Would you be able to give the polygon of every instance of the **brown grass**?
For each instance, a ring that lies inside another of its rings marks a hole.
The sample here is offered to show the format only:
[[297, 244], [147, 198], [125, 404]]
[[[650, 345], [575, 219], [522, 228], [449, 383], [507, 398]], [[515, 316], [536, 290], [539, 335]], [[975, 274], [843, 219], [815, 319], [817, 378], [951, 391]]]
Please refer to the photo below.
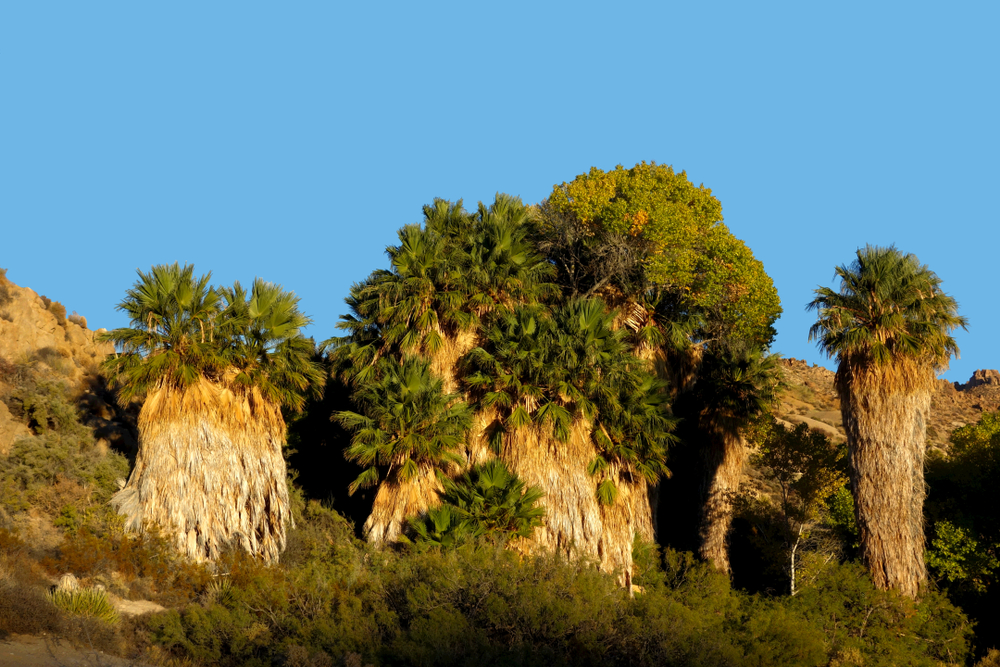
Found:
[[126, 486], [112, 498], [112, 503], [125, 518], [128, 530], [142, 531], [150, 524], [158, 524], [182, 553], [197, 560], [217, 558], [228, 545], [235, 545], [268, 562], [276, 561], [285, 546], [285, 527], [290, 518], [285, 462], [282, 451], [285, 427], [280, 411], [253, 389], [239, 395], [216, 383], [204, 380], [186, 389], [163, 387], [147, 396], [138, 420], [140, 443], [135, 466]]
[[860, 539], [861, 560], [869, 570], [876, 586], [882, 589], [894, 589], [914, 598], [927, 577], [924, 561], [923, 503], [926, 492], [923, 476], [927, 419], [929, 415], [931, 390], [935, 380], [934, 368], [930, 363], [906, 359], [884, 366], [849, 359], [841, 362], [836, 378], [844, 426], [848, 438], [850, 474]]

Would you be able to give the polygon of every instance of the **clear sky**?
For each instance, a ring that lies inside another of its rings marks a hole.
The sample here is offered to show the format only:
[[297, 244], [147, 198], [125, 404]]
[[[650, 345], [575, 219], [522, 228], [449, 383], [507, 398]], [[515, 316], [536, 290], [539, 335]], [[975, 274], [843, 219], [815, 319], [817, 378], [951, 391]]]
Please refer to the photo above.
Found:
[[498, 190], [535, 202], [592, 165], [607, 169], [646, 160], [672, 165], [720, 197], [727, 225], [749, 244], [775, 282], [785, 308], [774, 350], [830, 366], [806, 337], [815, 316], [803, 310], [817, 284], [833, 285], [833, 266], [850, 261], [858, 245], [894, 243], [936, 271], [971, 323], [957, 335], [963, 356], [944, 377], [964, 381], [977, 368], [1000, 368], [994, 263], [1000, 234], [994, 201], [999, 183], [1000, 4], [993, 2], [738, 2], [268, 3], [254, 2], [97, 3], [6, 2], [0, 5], [0, 263], [10, 278], [87, 316], [91, 328], [126, 325], [114, 308], [141, 268], [174, 261], [193, 263], [221, 283], [264, 277], [295, 291], [314, 323], [307, 332], [321, 340], [333, 335], [349, 286], [386, 262], [382, 249], [435, 197], [489, 201]]

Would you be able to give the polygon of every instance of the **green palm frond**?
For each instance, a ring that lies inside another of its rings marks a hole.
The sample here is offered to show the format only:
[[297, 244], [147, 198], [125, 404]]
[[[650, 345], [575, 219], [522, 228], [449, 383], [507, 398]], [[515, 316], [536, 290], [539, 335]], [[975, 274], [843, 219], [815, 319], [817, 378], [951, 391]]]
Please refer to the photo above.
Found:
[[410, 524], [414, 535], [413, 541], [440, 546], [450, 546], [466, 539], [484, 536], [504, 544], [516, 537], [529, 537], [536, 526], [540, 526], [544, 515], [544, 508], [537, 505], [544, 494], [536, 487], [529, 487], [501, 461], [496, 459], [479, 466], [474, 467], [456, 480], [446, 480], [441, 507], [431, 510], [423, 517], [411, 520]]
[[409, 358], [400, 365], [382, 360], [378, 379], [354, 391], [354, 399], [364, 414], [347, 411], [335, 413], [332, 417], [353, 433], [350, 446], [345, 450], [345, 458], [365, 467], [365, 471], [352, 485], [352, 492], [378, 479], [378, 468], [387, 469], [387, 473], [404, 480], [415, 473], [417, 464], [426, 464], [438, 469], [444, 469], [461, 463], [463, 459], [458, 452], [471, 423], [471, 410], [457, 395], [442, 393], [442, 380], [434, 378], [425, 359]]
[[116, 308], [129, 316], [130, 326], [104, 332], [99, 340], [114, 343], [117, 353], [102, 364], [102, 369], [124, 402], [143, 396], [162, 382], [181, 387], [190, 385], [202, 376], [217, 377], [225, 370], [226, 362], [218, 344], [216, 331], [220, 310], [220, 297], [209, 285], [211, 273], [195, 278], [193, 265], [156, 265], [147, 273], [137, 270], [139, 278]]
[[841, 282], [839, 292], [823, 286], [815, 290], [816, 296], [806, 307], [818, 312], [818, 320], [810, 329], [809, 338], [831, 357], [869, 361], [877, 365], [889, 364], [899, 357], [922, 358], [941, 365], [958, 352], [958, 347], [950, 332], [958, 327], [966, 328], [968, 320], [958, 314], [958, 302], [942, 290], [940, 278], [912, 254], [904, 254], [894, 247], [866, 246], [857, 250], [855, 262], [835, 268], [835, 275]]

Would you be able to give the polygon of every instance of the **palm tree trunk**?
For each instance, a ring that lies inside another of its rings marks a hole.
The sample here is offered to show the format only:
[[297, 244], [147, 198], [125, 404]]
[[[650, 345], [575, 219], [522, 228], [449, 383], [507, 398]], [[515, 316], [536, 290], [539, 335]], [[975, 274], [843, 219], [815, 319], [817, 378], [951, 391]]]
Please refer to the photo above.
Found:
[[393, 543], [405, 527], [408, 518], [423, 515], [430, 509], [440, 504], [440, 493], [444, 491], [433, 466], [420, 465], [416, 476], [411, 480], [403, 481], [395, 477], [384, 480], [379, 486], [373, 502], [372, 510], [363, 527], [363, 534], [369, 543], [379, 547]]
[[619, 469], [609, 470], [609, 478], [614, 481], [619, 492], [614, 503], [600, 506], [603, 534], [602, 540], [603, 562], [607, 570], [617, 570], [620, 574], [620, 583], [626, 586], [630, 585], [633, 566], [632, 554], [634, 541], [636, 536], [651, 543], [655, 538], [653, 509], [655, 505], [656, 486], [651, 487], [645, 479], [638, 475]]
[[603, 526], [593, 478], [587, 474], [587, 463], [597, 455], [590, 438], [590, 426], [587, 420], [579, 420], [572, 425], [569, 442], [560, 442], [552, 433], [550, 427], [527, 426], [506, 435], [501, 458], [527, 485], [539, 487], [545, 495], [540, 503], [545, 509], [543, 525], [535, 529], [531, 539], [519, 546], [525, 550], [533, 551], [539, 548], [557, 551], [569, 556], [579, 553], [603, 562]]
[[125, 487], [112, 498], [111, 503], [125, 518], [127, 530], [140, 531], [157, 524], [182, 553], [195, 560], [215, 560], [227, 546], [235, 545], [268, 562], [275, 562], [286, 545], [286, 524], [290, 519], [286, 468], [283, 453], [285, 427], [280, 411], [253, 390], [241, 396], [217, 384], [205, 380], [185, 389], [162, 387], [148, 395], [139, 416], [139, 448], [134, 468]]
[[926, 493], [923, 475], [925, 451], [926, 425], [930, 407], [930, 385], [934, 377], [932, 368], [915, 366], [863, 372], [842, 363], [837, 376], [843, 421], [849, 444], [850, 476], [860, 540], [861, 559], [868, 569], [876, 586], [881, 589], [893, 589], [914, 598], [927, 577], [924, 559], [923, 501]]
[[707, 465], [707, 476], [704, 488], [705, 500], [703, 505], [700, 532], [701, 545], [699, 551], [702, 558], [712, 563], [716, 569], [727, 573], [731, 572], [727, 540], [732, 522], [734, 500], [740, 484], [747, 458], [745, 439], [737, 433], [722, 431], [717, 432], [706, 449]]

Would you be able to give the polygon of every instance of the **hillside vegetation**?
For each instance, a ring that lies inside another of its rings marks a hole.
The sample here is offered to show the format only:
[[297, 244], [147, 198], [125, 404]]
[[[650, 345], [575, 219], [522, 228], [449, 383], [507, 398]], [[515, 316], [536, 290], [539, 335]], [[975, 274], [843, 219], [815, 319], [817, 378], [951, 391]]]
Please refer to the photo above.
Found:
[[[48, 633], [128, 659], [156, 665], [982, 665], [1000, 664], [994, 645], [1000, 529], [990, 498], [1000, 471], [1000, 372], [980, 371], [964, 385], [924, 380], [953, 347], [949, 329], [964, 324], [934, 274], [894, 248], [864, 248], [841, 275], [863, 279], [870, 257], [896, 264], [888, 317], [876, 317], [872, 337], [846, 339], [838, 292], [817, 290], [826, 348], [837, 353], [843, 374], [769, 354], [781, 303], [763, 266], [721, 221], [721, 205], [710, 190], [659, 164], [581, 174], [534, 207], [506, 195], [472, 209], [440, 199], [425, 207], [423, 224], [403, 226], [388, 263], [353, 286], [339, 335], [317, 345], [300, 332], [309, 321], [293, 292], [257, 278], [251, 287], [214, 285], [192, 267], [166, 263], [140, 273], [119, 305], [130, 325], [109, 332], [88, 330], [86, 319], [0, 275], [0, 638]], [[904, 522], [882, 516], [864, 497], [867, 453], [892, 444], [897, 422], [907, 457], [882, 476], [913, 514]], [[873, 537], [896, 522], [909, 532], [893, 544], [917, 559], [910, 577], [896, 577]]]

